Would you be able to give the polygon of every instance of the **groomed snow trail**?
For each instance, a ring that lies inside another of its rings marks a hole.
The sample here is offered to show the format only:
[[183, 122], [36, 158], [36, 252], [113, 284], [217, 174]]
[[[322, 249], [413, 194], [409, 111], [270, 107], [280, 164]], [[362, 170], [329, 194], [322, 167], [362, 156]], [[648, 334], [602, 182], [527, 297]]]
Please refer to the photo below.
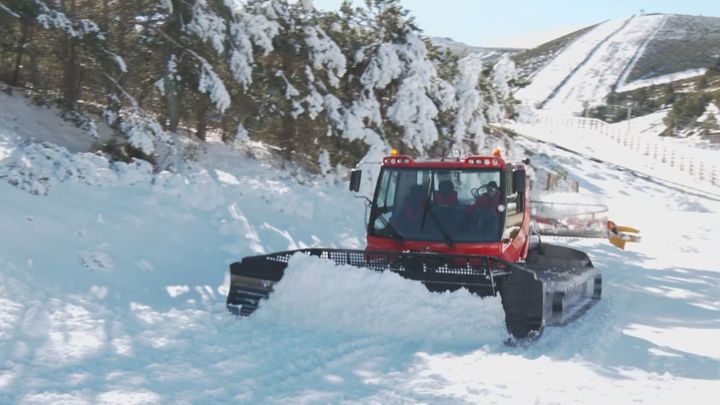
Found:
[[625, 83], [621, 79], [637, 58], [641, 56], [647, 42], [663, 23], [666, 17], [662, 15], [639, 15], [626, 20], [612, 20], [601, 24], [576, 40], [534, 75], [530, 84], [516, 93], [516, 97], [533, 106], [540, 106], [544, 109], [576, 113], [582, 112], [586, 104], [590, 106], [600, 104], [610, 91], [620, 82]]
[[535, 106], [545, 101], [553, 92], [583, 60], [607, 38], [624, 24], [626, 20], [612, 20], [600, 24], [582, 36], [576, 39], [531, 78], [532, 82], [527, 86], [521, 89], [515, 94], [516, 98], [525, 101], [529, 104]]
[[625, 70], [642, 51], [642, 47], [647, 39], [654, 33], [664, 20], [665, 16], [661, 15], [644, 15], [631, 18], [627, 24], [613, 34], [593, 52], [586, 62], [579, 67], [550, 100], [545, 103], [544, 108], [551, 110], [556, 109], [575, 112], [582, 112], [586, 102], [591, 106], [601, 104], [605, 98], [615, 86]]

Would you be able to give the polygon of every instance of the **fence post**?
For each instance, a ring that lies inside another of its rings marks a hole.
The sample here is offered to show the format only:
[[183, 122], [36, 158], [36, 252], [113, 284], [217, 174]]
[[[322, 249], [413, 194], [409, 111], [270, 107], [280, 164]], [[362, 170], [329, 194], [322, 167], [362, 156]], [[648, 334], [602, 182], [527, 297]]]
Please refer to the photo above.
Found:
[[546, 185], [546, 189], [544, 190], [548, 191], [550, 190], [551, 178], [551, 173], [548, 173], [547, 176]]

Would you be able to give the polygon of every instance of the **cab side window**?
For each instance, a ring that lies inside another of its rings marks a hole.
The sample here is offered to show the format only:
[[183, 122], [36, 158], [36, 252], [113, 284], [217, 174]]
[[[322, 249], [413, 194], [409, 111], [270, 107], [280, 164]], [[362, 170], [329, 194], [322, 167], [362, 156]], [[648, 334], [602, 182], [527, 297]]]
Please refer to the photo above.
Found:
[[523, 218], [523, 211], [518, 209], [518, 193], [513, 190], [513, 172], [512, 167], [508, 167], [505, 172], [506, 190], [506, 217], [505, 226], [502, 237], [503, 240], [512, 239], [520, 229]]

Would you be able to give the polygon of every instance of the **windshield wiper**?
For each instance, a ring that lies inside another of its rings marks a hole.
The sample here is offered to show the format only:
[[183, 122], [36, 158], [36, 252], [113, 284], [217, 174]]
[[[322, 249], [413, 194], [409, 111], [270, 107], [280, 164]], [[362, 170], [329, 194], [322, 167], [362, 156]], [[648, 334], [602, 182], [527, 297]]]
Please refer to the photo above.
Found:
[[381, 213], [379, 213], [379, 207], [375, 206], [375, 212], [377, 212], [378, 212], [376, 218], [380, 219], [381, 223], [382, 222], [386, 229], [390, 231], [391, 235], [395, 240], [400, 242], [404, 242], [404, 239], [402, 235], [383, 217]]
[[431, 207], [431, 195], [434, 188], [434, 174], [431, 172], [430, 178], [428, 179], [427, 190], [424, 203], [423, 214], [420, 230], [421, 234], [423, 232], [426, 219], [428, 212], [430, 213], [430, 217], [438, 228], [449, 247], [453, 248], [455, 245], [454, 241], [447, 231], [447, 230], [443, 225], [432, 208]]
[[436, 225], [437, 226], [449, 247], [453, 248], [455, 245], [454, 241], [447, 231], [446, 229], [435, 213], [432, 209], [428, 209], [431, 218]]

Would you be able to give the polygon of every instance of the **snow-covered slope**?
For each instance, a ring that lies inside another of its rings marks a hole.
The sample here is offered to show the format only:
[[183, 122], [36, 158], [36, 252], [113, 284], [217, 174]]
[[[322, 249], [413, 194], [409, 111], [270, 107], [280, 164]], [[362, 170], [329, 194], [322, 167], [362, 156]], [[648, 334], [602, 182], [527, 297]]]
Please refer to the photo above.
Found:
[[596, 49], [588, 58], [557, 91], [555, 95], [545, 101], [545, 109], [567, 109], [571, 111], [582, 111], [584, 102], [594, 105], [601, 104], [607, 95], [622, 78], [623, 72], [632, 69], [632, 59], [642, 53], [642, 45], [651, 39], [653, 34], [661, 25], [666, 17], [661, 15], [635, 16], [630, 20]]
[[18, 97], [13, 97], [5, 92], [0, 90], [0, 121], [5, 134], [13, 134], [24, 139], [35, 141], [52, 141], [62, 144], [71, 152], [75, 152], [88, 150], [93, 143], [107, 141], [112, 134], [112, 130], [101, 122], [90, 124], [90, 131], [80, 129], [71, 123], [60, 118], [61, 110], [50, 106], [38, 106], [16, 101]]
[[494, 63], [504, 55], [511, 55], [523, 51], [523, 49], [517, 48], [503, 48], [481, 47], [468, 45], [464, 43], [455, 41], [453, 39], [445, 37], [432, 37], [431, 40], [434, 45], [440, 47], [448, 49], [459, 57], [463, 57], [469, 54], [475, 54], [479, 56], [479, 58], [488, 63]]
[[558, 54], [530, 77], [532, 83], [516, 92], [516, 97], [528, 104], [540, 108], [574, 114], [581, 113], [585, 107], [600, 105], [611, 91], [625, 91], [703, 74], [714, 61], [713, 57], [719, 50], [716, 38], [720, 22], [718, 18], [671, 15], [665, 14], [634, 15], [628, 19], [606, 21], [576, 38]]
[[246, 255], [305, 246], [363, 247], [363, 204], [348, 193], [345, 185], [330, 179], [291, 176], [268, 163], [246, 158], [247, 153], [210, 144], [198, 161], [178, 173], [151, 174], [145, 164], [111, 164], [97, 155], [67, 152], [58, 146], [29, 144], [5, 121], [0, 121], [0, 326], [0, 403], [138, 404], [143, 403], [418, 403], [713, 403], [720, 386], [720, 322], [720, 273], [713, 253], [720, 230], [720, 203], [685, 193], [529, 140], [520, 141], [538, 165], [563, 165], [590, 197], [606, 201], [616, 222], [640, 227], [644, 240], [621, 252], [602, 240], [559, 240], [587, 251], [604, 276], [604, 299], [581, 319], [565, 327], [548, 329], [539, 341], [517, 348], [504, 346], [503, 315], [498, 299], [479, 299], [466, 293], [430, 294], [422, 286], [391, 275], [334, 266], [313, 258], [295, 257], [271, 299], [249, 319], [236, 319], [223, 308], [228, 264]]
[[575, 40], [563, 51], [542, 68], [531, 78], [532, 82], [527, 86], [516, 93], [516, 97], [533, 105], [543, 105], [549, 97], [571, 77], [576, 69], [586, 63], [587, 59], [611, 36], [626, 24], [626, 20], [612, 20], [601, 24]]

